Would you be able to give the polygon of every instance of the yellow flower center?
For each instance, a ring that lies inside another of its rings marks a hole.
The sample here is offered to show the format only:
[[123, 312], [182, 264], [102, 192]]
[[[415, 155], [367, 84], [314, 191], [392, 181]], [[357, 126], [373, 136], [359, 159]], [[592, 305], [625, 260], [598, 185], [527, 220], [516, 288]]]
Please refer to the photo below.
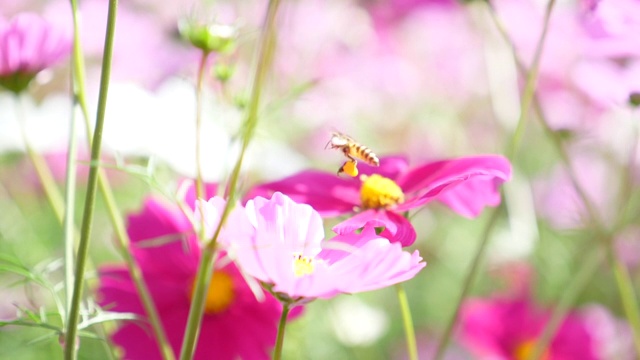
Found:
[[404, 195], [401, 188], [392, 180], [381, 176], [377, 174], [374, 174], [370, 176], [363, 175], [359, 178], [363, 181], [360, 191], [361, 201], [363, 209], [380, 208], [384, 208], [404, 202]]
[[[521, 343], [516, 347], [513, 355], [516, 360], [525, 360], [530, 359], [533, 354], [536, 344], [536, 339], [525, 341]], [[548, 350], [543, 353], [540, 359], [545, 360], [549, 359]]]
[[312, 274], [314, 270], [314, 266], [313, 259], [299, 254], [295, 255], [293, 265], [293, 270], [296, 277], [300, 277]]
[[[227, 309], [231, 304], [235, 298], [234, 285], [233, 281], [230, 275], [218, 270], [214, 272], [211, 282], [206, 295], [205, 306], [205, 313], [211, 315], [220, 313]], [[195, 280], [191, 289], [191, 297], [192, 297], [196, 287]]]

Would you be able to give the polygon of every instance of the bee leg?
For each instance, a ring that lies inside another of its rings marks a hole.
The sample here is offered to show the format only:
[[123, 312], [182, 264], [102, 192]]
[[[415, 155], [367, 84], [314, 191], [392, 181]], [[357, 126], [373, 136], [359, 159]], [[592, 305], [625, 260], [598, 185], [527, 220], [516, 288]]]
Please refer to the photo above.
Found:
[[355, 161], [347, 160], [339, 169], [337, 173], [338, 177], [341, 173], [346, 173], [349, 177], [354, 177], [358, 175], [357, 162], [358, 161]]

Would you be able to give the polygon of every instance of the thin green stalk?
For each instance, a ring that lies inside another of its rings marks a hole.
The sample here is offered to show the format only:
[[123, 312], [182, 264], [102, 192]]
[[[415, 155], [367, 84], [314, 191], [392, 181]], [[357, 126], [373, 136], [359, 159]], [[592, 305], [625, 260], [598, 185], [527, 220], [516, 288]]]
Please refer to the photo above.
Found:
[[77, 157], [76, 114], [75, 110], [72, 110], [69, 133], [69, 140], [67, 150], [67, 161], [65, 189], [64, 230], [64, 265], [66, 301], [66, 312], [62, 317], [63, 321], [62, 326], [65, 327], [66, 314], [70, 311], [73, 285], [74, 256], [75, 252], [76, 230], [74, 222], [75, 204], [75, 198], [77, 167], [76, 161]]
[[481, 239], [481, 241], [476, 250], [474, 257], [465, 277], [461, 292], [455, 307], [453, 315], [448, 323], [444, 333], [439, 342], [434, 360], [442, 359], [447, 348], [463, 303], [467, 296], [479, 272], [480, 264], [484, 258], [491, 233], [499, 217], [501, 207], [493, 208], [487, 224], [485, 226]]
[[285, 329], [289, 312], [290, 312], [290, 306], [287, 302], [283, 303], [283, 307], [281, 316], [278, 327], [278, 331], [277, 336], [273, 359], [275, 360], [279, 360], [282, 358], [282, 354], [284, 339]]
[[550, 17], [556, 0], [549, 0], [545, 11], [542, 32], [537, 43], [531, 67], [527, 73], [525, 85], [521, 100], [521, 108], [520, 117], [513, 135], [511, 144], [507, 152], [507, 157], [513, 161], [522, 141], [526, 127], [529, 112], [536, 88], [540, 62], [548, 30]]
[[129, 249], [130, 239], [126, 231], [126, 228], [122, 220], [122, 216], [118, 209], [114, 196], [109, 184], [104, 176], [99, 176], [98, 183], [104, 198], [108, 213], [118, 240], [118, 250], [124, 261], [130, 275], [134, 283], [136, 290], [139, 295], [155, 337], [162, 357], [166, 360], [171, 360], [175, 359], [175, 355], [168, 340], [152, 297], [144, 280], [142, 271]]
[[[98, 168], [98, 186], [104, 198], [109, 217], [114, 229], [119, 245], [118, 249], [124, 260], [141, 300], [159, 347], [160, 352], [164, 360], [171, 360], [175, 358], [154, 303], [142, 275], [140, 268], [129, 251], [130, 240], [123, 222], [123, 217], [118, 208], [109, 182], [103, 169]], [[93, 142], [88, 107], [86, 100], [84, 58], [79, 33], [77, 0], [71, 0], [74, 30], [73, 65], [74, 84], [77, 102], [82, 112], [85, 121], [86, 135], [90, 148]]]
[[582, 263], [582, 265], [565, 289], [553, 310], [550, 318], [543, 330], [527, 360], [541, 360], [548, 346], [555, 335], [558, 328], [564, 319], [567, 313], [585, 288], [590, 282], [596, 272], [601, 265], [604, 259], [601, 253], [595, 248]]
[[633, 283], [627, 268], [616, 256], [610, 242], [608, 242], [607, 253], [607, 258], [611, 264], [625, 314], [632, 330], [634, 346], [635, 346], [636, 354], [640, 356], [640, 312], [638, 309], [638, 301], [634, 290]]
[[405, 335], [407, 346], [408, 356], [410, 360], [418, 360], [418, 352], [413, 321], [407, 296], [406, 292], [402, 284], [400, 283], [395, 285], [395, 287], [401, 311]]
[[[637, 298], [634, 289], [632, 281], [627, 269], [620, 261], [616, 255], [612, 245], [613, 238], [608, 232], [594, 205], [580, 183], [578, 177], [573, 168], [570, 157], [560, 136], [550, 127], [543, 109], [535, 93], [532, 99], [535, 110], [548, 138], [551, 139], [558, 152], [571, 181], [573, 186], [581, 199], [589, 216], [596, 226], [596, 230], [602, 240], [607, 259], [612, 269], [624, 311], [632, 329], [633, 339], [634, 345], [638, 354], [640, 354], [640, 312]], [[490, 14], [501, 34], [514, 51], [514, 58], [519, 71], [525, 73], [526, 69], [515, 53], [515, 48], [511, 42], [504, 28], [491, 7]]]
[[228, 198], [219, 223], [212, 239], [208, 242], [203, 251], [196, 278], [196, 284], [192, 300], [181, 351], [180, 360], [187, 360], [193, 357], [204, 310], [206, 295], [214, 269], [214, 261], [216, 253], [216, 244], [223, 225], [235, 203], [235, 193], [239, 175], [247, 148], [253, 136], [257, 122], [262, 87], [265, 80], [270, 59], [273, 52], [272, 48], [273, 44], [270, 40], [275, 27], [275, 20], [280, 0], [270, 0], [265, 18], [259, 43], [256, 67], [252, 83], [251, 96], [249, 100], [247, 112], [244, 121], [244, 134], [241, 152], [230, 177], [228, 185]]
[[31, 145], [27, 137], [25, 125], [26, 117], [24, 114], [24, 107], [21, 95], [16, 95], [15, 99], [19, 125], [27, 154], [35, 169], [37, 175], [48, 201], [51, 206], [58, 221], [62, 224], [64, 216], [64, 201], [60, 191], [56, 184], [52, 174], [45, 160]]
[[97, 180], [106, 106], [110, 75], [118, 0], [110, 0], [109, 5], [105, 43], [104, 48], [96, 124], [94, 132], [91, 156], [91, 164], [88, 182], [88, 186], [83, 214], [83, 218], [77, 256], [72, 301], [65, 334], [65, 347], [64, 356], [66, 360], [77, 359], [77, 334], [84, 280], [84, 273], [88, 255], [97, 185]]
[[[195, 143], [196, 177], [196, 194], [197, 198], [204, 198], [204, 189], [202, 172], [201, 161], [201, 145], [202, 105], [202, 91], [204, 75], [209, 52], [203, 50], [197, 72], [196, 99], [196, 139]], [[201, 239], [205, 238], [201, 235]]]
[[547, 5], [543, 22], [543, 29], [537, 44], [531, 68], [527, 74], [524, 90], [521, 99], [521, 108], [520, 117], [516, 128], [512, 138], [512, 142], [507, 152], [508, 159], [513, 159], [515, 156], [522, 141], [522, 138], [524, 134], [528, 117], [528, 113], [530, 109], [532, 100], [535, 93], [540, 62], [548, 29], [549, 22], [552, 11], [555, 4], [555, 0], [549, 0]]

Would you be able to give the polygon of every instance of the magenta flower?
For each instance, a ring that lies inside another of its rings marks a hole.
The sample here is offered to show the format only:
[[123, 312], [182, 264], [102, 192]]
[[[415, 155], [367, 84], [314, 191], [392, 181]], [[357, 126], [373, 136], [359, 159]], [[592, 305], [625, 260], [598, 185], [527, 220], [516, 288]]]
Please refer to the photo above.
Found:
[[416, 239], [415, 231], [409, 221], [401, 214], [435, 200], [443, 203], [459, 214], [468, 217], [476, 217], [485, 206], [497, 206], [500, 202], [499, 185], [511, 177], [511, 166], [506, 158], [499, 156], [478, 156], [430, 162], [409, 170], [408, 161], [402, 157], [385, 157], [380, 160], [380, 166], [376, 168], [363, 165], [361, 173], [365, 175], [355, 179], [339, 177], [332, 173], [309, 170], [278, 181], [260, 185], [251, 190], [246, 198], [250, 199], [256, 196], [269, 196], [277, 191], [288, 195], [296, 202], [309, 204], [323, 216], [330, 217], [356, 212], [355, 216], [337, 226], [334, 230], [340, 234], [348, 234], [367, 225], [385, 228], [382, 236], [406, 246], [411, 245]]
[[282, 193], [276, 193], [268, 200], [259, 196], [248, 202], [245, 209], [250, 231], [241, 236], [229, 236], [224, 243], [243, 271], [261, 281], [282, 299], [301, 303], [315, 298], [328, 298], [341, 293], [352, 293], [380, 289], [412, 278], [426, 265], [417, 251], [410, 253], [403, 251], [399, 243], [390, 243], [387, 239], [377, 236], [373, 227], [367, 227], [359, 234], [339, 235], [328, 241], [324, 241], [324, 231], [321, 217], [310, 205], [298, 204]]
[[[199, 243], [193, 233], [192, 225], [178, 207], [151, 197], [145, 201], [142, 212], [128, 217], [128, 232], [132, 240], [131, 249], [143, 272], [144, 277], [156, 305], [169, 341], [175, 353], [179, 353], [187, 320], [194, 283], [201, 252]], [[268, 359], [276, 337], [277, 323], [281, 313], [281, 304], [267, 293], [263, 302], [258, 301], [234, 263], [227, 262], [216, 268], [207, 297], [200, 335], [195, 355], [195, 359]], [[101, 267], [100, 272], [100, 305], [111, 311], [136, 313], [144, 317], [145, 313], [128, 271], [123, 265]], [[138, 323], [125, 323], [113, 334], [112, 341], [124, 350], [126, 359], [161, 359], [160, 352], [149, 328]], [[233, 222], [227, 222], [227, 227], [233, 227]], [[217, 263], [225, 263], [223, 258]]]
[[5, 22], [0, 19], [0, 84], [10, 90], [16, 92], [24, 90], [37, 73], [56, 64], [70, 53], [71, 47], [71, 34], [51, 24], [37, 14], [24, 13], [18, 15], [9, 22]]
[[[549, 318], [550, 313], [537, 308], [526, 295], [520, 295], [514, 298], [497, 298], [486, 300], [476, 299], [467, 301], [461, 312], [459, 337], [462, 343], [479, 359], [507, 360], [521, 360], [528, 359], [534, 349], [535, 344]], [[597, 345], [587, 326], [586, 319], [575, 313], [570, 313], [564, 320], [543, 356], [544, 360], [558, 360], [579, 359], [584, 360], [597, 359]]]

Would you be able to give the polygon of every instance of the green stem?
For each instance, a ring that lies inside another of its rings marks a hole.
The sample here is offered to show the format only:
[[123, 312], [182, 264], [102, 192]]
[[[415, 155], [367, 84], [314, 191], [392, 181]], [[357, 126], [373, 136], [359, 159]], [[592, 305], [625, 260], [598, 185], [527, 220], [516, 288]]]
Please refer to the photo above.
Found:
[[290, 305], [287, 303], [283, 303], [283, 307], [281, 316], [278, 327], [278, 331], [277, 336], [273, 359], [275, 360], [279, 360], [282, 358], [282, 354], [284, 339], [285, 329], [289, 312], [290, 310]]
[[53, 176], [45, 160], [31, 145], [27, 137], [25, 125], [26, 117], [24, 113], [24, 107], [21, 95], [17, 95], [15, 99], [19, 125], [27, 154], [34, 167], [39, 180], [49, 203], [53, 210], [57, 220], [61, 223], [63, 222], [64, 214], [64, 200], [59, 189], [56, 184]]
[[[204, 198], [205, 194], [204, 189], [201, 162], [201, 136], [202, 114], [202, 90], [205, 68], [209, 52], [203, 50], [197, 73], [196, 98], [196, 139], [195, 143], [196, 177], [196, 194], [197, 198]], [[201, 239], [205, 238], [201, 235]]]
[[95, 201], [103, 130], [110, 76], [113, 47], [118, 0], [110, 0], [109, 5], [105, 43], [104, 48], [96, 124], [94, 132], [91, 156], [91, 162], [81, 230], [77, 256], [72, 301], [65, 334], [65, 347], [64, 356], [66, 360], [77, 359], [76, 343], [79, 318], [84, 281], [85, 266], [87, 261]]
[[610, 241], [609, 240], [607, 250], [607, 257], [611, 264], [623, 307], [628, 321], [631, 327], [633, 336], [633, 340], [637, 356], [640, 356], [640, 313], [638, 309], [638, 301], [633, 287], [633, 283], [626, 266], [622, 263], [619, 260], [615, 254]]
[[[118, 249], [124, 260], [141, 300], [159, 347], [160, 352], [164, 360], [171, 360], [175, 358], [154, 303], [142, 276], [142, 272], [129, 251], [130, 240], [123, 222], [123, 217], [118, 208], [109, 182], [103, 169], [98, 169], [97, 177], [99, 189], [103, 196], [110, 220], [113, 226], [119, 245]], [[90, 148], [93, 142], [87, 102], [86, 102], [84, 58], [79, 33], [77, 0], [71, 0], [74, 29], [73, 65], [74, 84], [77, 102], [82, 112], [85, 121], [86, 135]]]
[[122, 216], [118, 209], [110, 184], [106, 181], [106, 177], [102, 171], [102, 176], [98, 176], [98, 184], [103, 195], [110, 219], [114, 227], [115, 234], [118, 241], [118, 250], [124, 261], [130, 275], [134, 283], [136, 290], [139, 295], [155, 337], [161, 354], [163, 359], [167, 360], [171, 360], [175, 359], [175, 355], [168, 340], [152, 297], [148, 288], [144, 280], [143, 273], [129, 249], [130, 245], [130, 239], [126, 231]]
[[397, 295], [401, 311], [405, 335], [407, 346], [408, 356], [410, 360], [418, 360], [418, 353], [416, 340], [414, 326], [410, 308], [407, 296], [406, 291], [401, 283], [395, 285]]
[[535, 92], [539, 70], [540, 61], [542, 57], [542, 54], [548, 31], [550, 17], [556, 0], [549, 0], [544, 16], [542, 32], [537, 43], [531, 67], [527, 75], [524, 90], [521, 99], [521, 106], [520, 117], [513, 135], [511, 144], [507, 152], [507, 157], [512, 160], [514, 159], [522, 140], [526, 127], [528, 115]]
[[77, 160], [76, 112], [72, 111], [69, 133], [69, 139], [67, 151], [67, 162], [65, 188], [64, 233], [64, 264], [66, 300], [66, 313], [62, 316], [63, 320], [63, 328], [66, 320], [66, 314], [70, 311], [73, 285], [73, 278], [74, 260], [76, 237], [76, 230], [74, 221], [75, 205], [75, 196], [77, 168], [76, 160]]
[[601, 253], [596, 249], [591, 251], [586, 260], [582, 262], [582, 265], [572, 280], [567, 286], [558, 302], [554, 308], [550, 318], [537, 341], [533, 350], [527, 360], [541, 359], [551, 341], [554, 337], [558, 328], [564, 319], [566, 314], [593, 277], [597, 270], [601, 265], [604, 259]]
[[[205, 192], [203, 182], [201, 159], [201, 142], [202, 136], [201, 132], [202, 122], [202, 91], [204, 75], [209, 52], [203, 50], [197, 73], [196, 98], [196, 131], [195, 135], [196, 139], [195, 144], [196, 178], [196, 199], [205, 199]], [[205, 242], [206, 238], [205, 220], [203, 209], [200, 208], [195, 210], [200, 212], [201, 218], [198, 234], [200, 241]]]
[[195, 280], [196, 284], [192, 300], [181, 351], [180, 360], [187, 360], [192, 358], [195, 350], [198, 335], [203, 315], [206, 295], [214, 269], [214, 261], [216, 253], [216, 244], [223, 225], [235, 203], [235, 194], [239, 176], [246, 150], [253, 136], [257, 122], [261, 92], [272, 53], [273, 42], [269, 42], [275, 27], [275, 20], [280, 0], [270, 0], [264, 22], [258, 49], [257, 62], [252, 83], [251, 96], [249, 101], [248, 108], [244, 121], [244, 134], [241, 152], [232, 172], [228, 185], [228, 197], [218, 225], [213, 237], [205, 246]]
[[488, 222], [485, 226], [480, 243], [475, 253], [474, 257], [465, 277], [461, 293], [457, 301], [452, 317], [448, 323], [444, 333], [439, 342], [434, 360], [442, 359], [447, 348], [460, 312], [462, 306], [479, 272], [480, 264], [481, 263], [487, 248], [491, 232], [496, 224], [500, 214], [500, 207], [498, 207], [493, 209]]

